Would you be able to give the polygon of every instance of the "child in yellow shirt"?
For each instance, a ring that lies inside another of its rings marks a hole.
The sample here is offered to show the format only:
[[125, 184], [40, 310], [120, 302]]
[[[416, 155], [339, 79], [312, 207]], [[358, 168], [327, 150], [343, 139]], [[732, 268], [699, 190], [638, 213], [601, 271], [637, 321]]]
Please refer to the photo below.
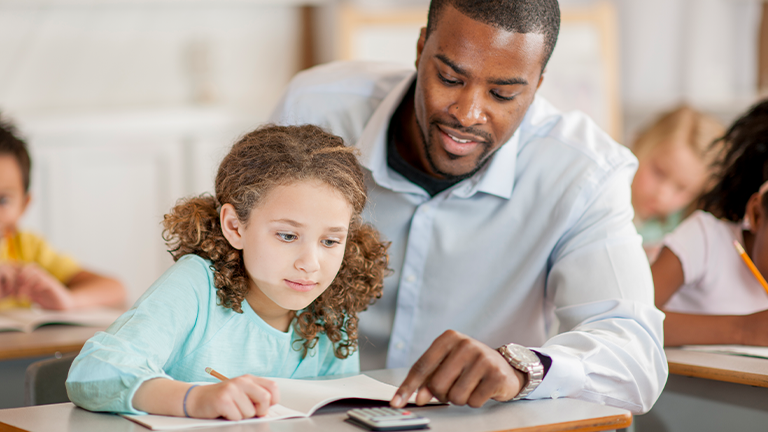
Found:
[[88, 271], [82, 268], [71, 258], [56, 252], [40, 237], [28, 232], [17, 230], [17, 224], [30, 200], [29, 190], [31, 161], [25, 143], [16, 134], [11, 124], [0, 119], [0, 309], [19, 306], [28, 306], [33, 303], [45, 309], [67, 310], [99, 305], [112, 306], [121, 305], [125, 298], [125, 290], [120, 282]]

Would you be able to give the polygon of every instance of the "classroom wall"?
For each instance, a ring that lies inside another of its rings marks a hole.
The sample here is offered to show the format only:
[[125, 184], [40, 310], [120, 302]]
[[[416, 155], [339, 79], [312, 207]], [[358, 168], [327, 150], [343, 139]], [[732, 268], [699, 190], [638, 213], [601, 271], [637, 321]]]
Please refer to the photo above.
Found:
[[0, 109], [15, 120], [28, 139], [34, 160], [32, 191], [34, 199], [22, 226], [42, 233], [57, 247], [70, 253], [89, 268], [120, 278], [128, 286], [131, 303], [172, 263], [161, 238], [161, 218], [179, 197], [211, 190], [216, 166], [229, 145], [239, 136], [265, 120], [291, 76], [298, 70], [300, 30], [298, 2], [286, 0], [239, 1], [235, 0], [146, 1], [128, 0], [1, 0], [0, 5]]
[[[72, 253], [89, 268], [120, 277], [129, 287], [131, 300], [136, 299], [171, 262], [160, 236], [162, 216], [178, 197], [210, 190], [217, 162], [235, 138], [265, 120], [290, 78], [299, 70], [302, 40], [301, 5], [318, 5], [316, 17], [327, 26], [312, 38], [317, 60], [326, 61], [339, 57], [335, 28], [340, 0], [0, 0], [0, 108], [16, 120], [30, 142], [35, 162], [32, 191], [35, 198], [23, 225], [45, 234], [57, 247]], [[757, 35], [759, 0], [604, 0], [616, 7], [619, 42], [619, 79], [624, 143], [631, 143], [635, 132], [664, 110], [685, 100], [729, 122], [755, 99]], [[348, 0], [355, 5], [382, 9], [427, 6], [427, 0]], [[411, 42], [408, 37], [390, 38], [389, 43], [404, 44], [404, 62], [413, 61], [417, 33]], [[563, 7], [595, 3], [591, 0], [560, 0]], [[394, 54], [401, 48], [388, 47], [380, 52]]]

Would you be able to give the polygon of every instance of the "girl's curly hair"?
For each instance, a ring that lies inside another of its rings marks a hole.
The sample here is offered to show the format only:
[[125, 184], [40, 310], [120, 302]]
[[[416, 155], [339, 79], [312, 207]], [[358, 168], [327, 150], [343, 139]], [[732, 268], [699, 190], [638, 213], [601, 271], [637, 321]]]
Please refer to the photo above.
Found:
[[[752, 195], [768, 180], [768, 100], [764, 100], [754, 106], [745, 114], [733, 123], [723, 137], [718, 140], [723, 142], [723, 156], [715, 165], [715, 174], [718, 183], [701, 198], [701, 207], [717, 217], [737, 222], [743, 219], [747, 203]], [[768, 193], [762, 199], [763, 207], [768, 211]]]
[[346, 358], [357, 349], [358, 314], [382, 296], [383, 278], [388, 272], [387, 243], [382, 242], [376, 229], [362, 222], [360, 215], [366, 204], [367, 196], [363, 172], [356, 159], [355, 150], [345, 146], [341, 138], [312, 125], [294, 126], [266, 125], [246, 135], [235, 144], [219, 166], [215, 184], [215, 197], [206, 194], [181, 200], [164, 218], [163, 236], [175, 261], [187, 254], [196, 254], [211, 261], [217, 295], [221, 305], [242, 314], [241, 304], [249, 288], [249, 281], [240, 251], [231, 246], [221, 230], [219, 212], [222, 204], [229, 203], [233, 206], [241, 223], [246, 224], [252, 211], [274, 187], [300, 181], [318, 180], [341, 192], [354, 209], [343, 260], [337, 276], [325, 292], [298, 314], [295, 329], [304, 355], [318, 343], [318, 333], [324, 332], [334, 344], [336, 358]]

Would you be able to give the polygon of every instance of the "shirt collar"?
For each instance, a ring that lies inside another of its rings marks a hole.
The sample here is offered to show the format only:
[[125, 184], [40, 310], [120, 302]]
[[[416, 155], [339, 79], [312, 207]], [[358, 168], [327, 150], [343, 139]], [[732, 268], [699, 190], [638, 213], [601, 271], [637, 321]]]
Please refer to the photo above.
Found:
[[[356, 145], [361, 153], [359, 159], [362, 165], [370, 171], [374, 180], [378, 185], [398, 192], [428, 195], [424, 190], [388, 167], [386, 154], [387, 148], [386, 142], [388, 126], [393, 115], [409, 88], [416, 75], [415, 70], [411, 75], [405, 78], [392, 89], [378, 106], [366, 125]], [[513, 190], [520, 129], [525, 122], [524, 120], [507, 143], [500, 147], [483, 168], [471, 177], [438, 194], [449, 192], [458, 197], [467, 198], [478, 192], [490, 194], [509, 199]]]

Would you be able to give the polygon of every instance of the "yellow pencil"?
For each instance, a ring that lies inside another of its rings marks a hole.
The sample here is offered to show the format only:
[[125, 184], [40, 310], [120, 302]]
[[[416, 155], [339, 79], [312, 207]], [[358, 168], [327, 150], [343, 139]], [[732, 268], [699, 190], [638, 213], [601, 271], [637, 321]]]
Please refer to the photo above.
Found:
[[768, 294], [768, 284], [757, 268], [747, 254], [743, 247], [739, 243], [738, 241], [734, 240], [734, 245], [741, 257], [755, 277], [765, 290]]
[[214, 370], [210, 367], [206, 367], [205, 370], [206, 372], [222, 381], [227, 380], [228, 380], [228, 378]]

